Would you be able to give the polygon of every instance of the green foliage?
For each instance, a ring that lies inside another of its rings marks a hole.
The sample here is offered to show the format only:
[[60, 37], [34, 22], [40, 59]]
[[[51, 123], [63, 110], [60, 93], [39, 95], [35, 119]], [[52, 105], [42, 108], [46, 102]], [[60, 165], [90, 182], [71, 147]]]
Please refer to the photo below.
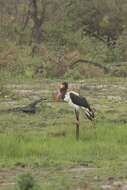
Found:
[[51, 42], [59, 48], [61, 47], [67, 49], [69, 52], [69, 50], [73, 51], [73, 50], [77, 49], [78, 43], [78, 39], [76, 37], [75, 33], [72, 31], [76, 30], [74, 28], [74, 24], [68, 20], [66, 19], [61, 23], [57, 24], [55, 28], [50, 31], [52, 32], [50, 32], [48, 37], [50, 41]]
[[125, 1], [122, 2], [114, 0], [110, 1], [99, 0], [85, 1], [80, 0], [73, 3], [72, 9], [69, 13], [70, 19], [72, 20], [74, 19], [76, 23], [78, 28], [82, 27], [85, 33], [86, 34], [90, 37], [91, 36], [103, 41], [104, 42], [108, 45], [111, 45], [115, 39], [116, 40], [118, 38], [124, 29], [123, 24], [127, 25], [126, 24], [126, 13], [125, 8], [127, 5]]
[[80, 73], [77, 69], [72, 69], [74, 70], [69, 70], [66, 72], [65, 73], [63, 78], [65, 79], [72, 80], [78, 80], [82, 78], [81, 74]]
[[127, 77], [127, 73], [126, 66], [122, 66], [119, 68], [115, 68], [113, 71], [112, 69], [111, 76], [119, 77], [123, 77], [126, 78]]
[[5, 73], [1, 71], [0, 74], [0, 97], [6, 97], [9, 93], [10, 95], [10, 92], [8, 88], [6, 86], [6, 80]]
[[0, 90], [0, 97], [4, 97], [6, 94], [8, 90], [7, 89], [2, 82], [1, 80], [0, 83], [1, 81]]
[[127, 59], [127, 37], [126, 39], [127, 34], [127, 30], [125, 30], [119, 38], [116, 43], [116, 46], [114, 51], [115, 55], [116, 61], [126, 61]]
[[34, 72], [33, 68], [27, 68], [25, 71], [25, 76], [28, 78], [33, 78], [34, 76]]
[[31, 174], [29, 173], [23, 173], [25, 174], [21, 174], [18, 179], [18, 183], [20, 190], [30, 190], [34, 189], [35, 185], [35, 180]]
[[[48, 0], [46, 4], [44, 0], [36, 1], [35, 0], [37, 7], [25, 0], [19, 1], [19, 2], [15, 0], [10, 4], [3, 1], [0, 10], [1, 19], [0, 26], [0, 69], [6, 71], [9, 79], [9, 76], [29, 79], [52, 78], [64, 78], [77, 80], [85, 77], [98, 76], [103, 74], [99, 74], [99, 70], [95, 70], [95, 74], [91, 68], [86, 67], [85, 76], [84, 73], [84, 66], [82, 63], [82, 69], [78, 72], [75, 68], [72, 72], [67, 68], [73, 60], [80, 59], [88, 59], [103, 64], [109, 63], [115, 61], [126, 61], [127, 56], [126, 49], [126, 39], [127, 23], [126, 25], [127, 15], [126, 11], [127, 7], [127, 2], [124, 0], [122, 2], [119, 0], [113, 0], [107, 1], [103, 0], [82, 1], [84, 0], [74, 1], [68, 0], [68, 2], [63, 0], [57, 1]], [[79, 52], [79, 56], [66, 59], [67, 56], [75, 51]], [[115, 72], [110, 72], [116, 76], [119, 76], [122, 71]], [[121, 76], [126, 76], [125, 72]], [[36, 47], [36, 51], [34, 51], [34, 47]], [[35, 10], [36, 14], [33, 14]]]

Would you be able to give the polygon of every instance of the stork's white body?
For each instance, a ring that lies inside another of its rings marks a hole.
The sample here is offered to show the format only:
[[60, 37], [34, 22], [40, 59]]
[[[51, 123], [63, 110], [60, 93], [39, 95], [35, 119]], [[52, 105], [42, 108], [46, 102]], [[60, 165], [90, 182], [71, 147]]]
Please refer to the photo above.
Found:
[[68, 91], [70, 92], [67, 92], [65, 96], [64, 101], [68, 102], [69, 105], [72, 106], [77, 110], [79, 109], [79, 106], [73, 103], [70, 97], [70, 93], [72, 93], [78, 96], [79, 96], [79, 94], [73, 91]]
[[72, 93], [76, 95], [77, 96], [79, 96], [79, 93], [72, 91], [70, 91], [66, 93], [65, 96], [64, 101], [66, 101], [69, 105], [73, 107], [78, 111], [80, 108], [85, 111], [86, 114], [90, 116], [89, 109], [82, 106], [80, 106], [72, 102], [72, 100], [70, 96], [70, 93]]

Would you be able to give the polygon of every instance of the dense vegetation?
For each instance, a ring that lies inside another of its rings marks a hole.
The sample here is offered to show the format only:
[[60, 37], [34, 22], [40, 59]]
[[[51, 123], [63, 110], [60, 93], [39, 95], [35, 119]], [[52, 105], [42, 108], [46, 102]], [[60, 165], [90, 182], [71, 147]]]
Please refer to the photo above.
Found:
[[[90, 63], [78, 63], [73, 69], [70, 69], [70, 65], [75, 61], [81, 59], [96, 62], [102, 65], [109, 67], [112, 62], [126, 62], [127, 55], [126, 50], [127, 42], [126, 44], [127, 25], [126, 21], [127, 17], [127, 0], [112, 0], [108, 1], [102, 0], [90, 0], [92, 1], [84, 0], [67, 0], [69, 1], [61, 0], [5, 0], [7, 1], [0, 0], [0, 67], [3, 74], [3, 69], [5, 70], [9, 69], [11, 75], [19, 75], [29, 77], [51, 78], [56, 77], [79, 79], [84, 77], [103, 76], [104, 73], [103, 68], [97, 67]], [[125, 69], [121, 67], [120, 69], [113, 69], [110, 73], [111, 75], [120, 76], [126, 76], [127, 74]], [[78, 66], [78, 72], [76, 71]]]

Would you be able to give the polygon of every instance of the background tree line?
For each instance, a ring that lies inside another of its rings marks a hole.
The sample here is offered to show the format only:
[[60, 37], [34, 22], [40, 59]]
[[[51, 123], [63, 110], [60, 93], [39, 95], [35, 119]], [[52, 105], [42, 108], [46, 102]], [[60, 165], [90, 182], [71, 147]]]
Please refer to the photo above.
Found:
[[[127, 0], [112, 0], [108, 1], [102, 0], [31, 0], [0, 0], [0, 56], [1, 58], [0, 65], [2, 69], [8, 67], [11, 72], [16, 71], [18, 73], [25, 74], [30, 76], [37, 75], [45, 77], [49, 76], [53, 77], [62, 76], [67, 77], [72, 76], [75, 72], [75, 78], [79, 78], [81, 75], [90, 76], [94, 74], [98, 75], [98, 70], [96, 67], [96, 73], [94, 67], [92, 73], [92, 67], [87, 68], [88, 72], [86, 70], [87, 65], [79, 64], [79, 75], [76, 69], [72, 72], [69, 68], [70, 64], [78, 59], [84, 59], [97, 61], [106, 66], [113, 62], [120, 61], [126, 62], [127, 56], [127, 21]], [[117, 69], [117, 75], [122, 75], [119, 72]], [[126, 76], [125, 71], [122, 71], [123, 75]]]

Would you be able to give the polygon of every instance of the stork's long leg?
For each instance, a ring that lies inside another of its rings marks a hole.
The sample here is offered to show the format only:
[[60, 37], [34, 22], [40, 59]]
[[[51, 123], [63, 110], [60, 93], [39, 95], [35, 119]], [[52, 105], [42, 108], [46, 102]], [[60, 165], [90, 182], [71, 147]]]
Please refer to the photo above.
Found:
[[78, 141], [79, 138], [79, 113], [75, 108], [76, 121], [76, 137]]

